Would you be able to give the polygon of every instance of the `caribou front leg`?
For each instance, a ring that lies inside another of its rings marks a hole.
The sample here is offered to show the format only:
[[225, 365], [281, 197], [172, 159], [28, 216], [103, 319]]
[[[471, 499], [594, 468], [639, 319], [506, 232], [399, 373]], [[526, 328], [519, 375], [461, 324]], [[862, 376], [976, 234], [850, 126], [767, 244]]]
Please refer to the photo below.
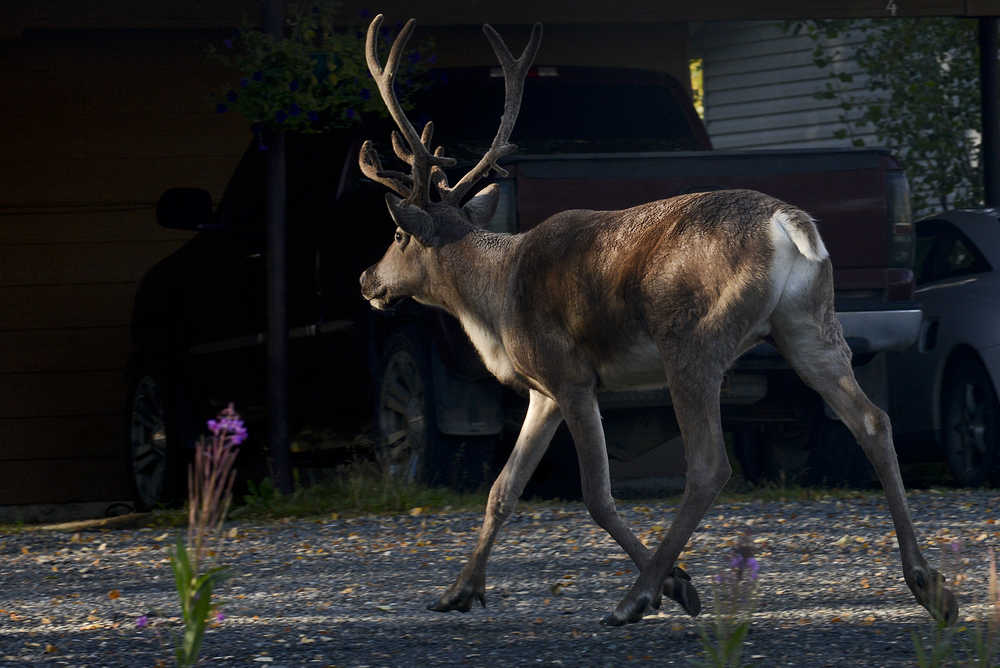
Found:
[[[597, 401], [592, 391], [581, 391], [560, 398], [564, 417], [571, 432], [578, 455], [584, 501], [593, 519], [612, 536], [631, 558], [641, 573], [649, 572], [651, 565], [650, 551], [623, 521], [616, 508], [611, 491], [609, 465], [604, 434]], [[636, 606], [632, 621], [637, 621], [647, 607], [660, 608], [662, 594], [674, 600], [691, 616], [697, 616], [701, 609], [700, 599], [687, 574], [671, 562], [670, 567], [650, 588], [641, 606]]]
[[485, 608], [485, 572], [489, 554], [500, 529], [513, 510], [526, 484], [547, 449], [558, 426], [562, 420], [558, 405], [551, 399], [533, 390], [530, 393], [529, 406], [516, 443], [503, 469], [491, 488], [477, 544], [457, 579], [437, 601], [428, 605], [428, 609], [439, 611], [458, 610], [468, 612], [474, 600], [478, 600]]

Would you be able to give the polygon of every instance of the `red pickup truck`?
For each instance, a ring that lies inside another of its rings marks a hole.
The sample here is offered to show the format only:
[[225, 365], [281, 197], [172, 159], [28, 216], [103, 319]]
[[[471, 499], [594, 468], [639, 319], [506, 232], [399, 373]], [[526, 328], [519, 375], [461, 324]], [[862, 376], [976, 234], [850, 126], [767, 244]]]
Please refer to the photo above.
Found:
[[[714, 151], [685, 90], [666, 74], [637, 70], [537, 66], [529, 77], [514, 139], [521, 151], [503, 161], [511, 176], [499, 181], [503, 198], [489, 227], [513, 233], [530, 228], [552, 213], [569, 208], [617, 209], [682, 193], [735, 187], [761, 190], [813, 213], [834, 262], [838, 314], [853, 350], [858, 379], [875, 402], [886, 405], [885, 351], [907, 347], [917, 336], [922, 314], [913, 301], [913, 241], [906, 176], [891, 155], [882, 150]], [[381, 188], [361, 177], [356, 158], [362, 137], [388, 137], [386, 128], [377, 123], [328, 135], [288, 137], [289, 302], [293, 423], [325, 421], [360, 430], [372, 415], [378, 459], [393, 474], [430, 482], [475, 486], [503, 459], [505, 424], [518, 424], [522, 402], [489, 377], [457, 322], [442, 313], [406, 302], [389, 315], [370, 312], [358, 295], [357, 275], [380, 255], [392, 236]], [[141, 283], [134, 307], [125, 455], [140, 504], [149, 505], [169, 495], [177, 477], [179, 456], [194, 439], [195, 425], [225, 402], [238, 401], [252, 420], [264, 397], [263, 226], [264, 154], [251, 144], [215, 210], [205, 192], [187, 188], [166, 191], [158, 211], [161, 226], [199, 230], [189, 243], [149, 271]], [[773, 348], [765, 344], [747, 353], [730, 372], [723, 390], [723, 415], [745, 475], [752, 478], [811, 471], [814, 479], [854, 478], [866, 466], [844, 428], [824, 415], [821, 401], [795, 378]], [[492, 137], [496, 111], [502, 107], [502, 80], [489, 67], [439, 71], [436, 83], [414, 107], [436, 121], [438, 139], [454, 157], [477, 156]], [[609, 451], [615, 461], [628, 461], [670, 440], [674, 427], [667, 389], [602, 395]], [[576, 467], [549, 467], [562, 475]]]

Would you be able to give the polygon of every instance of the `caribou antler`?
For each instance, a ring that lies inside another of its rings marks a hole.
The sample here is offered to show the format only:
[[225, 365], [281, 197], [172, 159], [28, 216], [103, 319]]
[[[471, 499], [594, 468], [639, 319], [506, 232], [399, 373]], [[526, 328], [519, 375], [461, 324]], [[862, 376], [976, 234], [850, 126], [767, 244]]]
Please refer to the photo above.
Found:
[[402, 53], [415, 27], [415, 19], [408, 20], [394, 41], [384, 68], [378, 61], [377, 34], [384, 17], [379, 13], [368, 27], [365, 50], [368, 67], [386, 106], [398, 129], [392, 133], [392, 144], [396, 156], [411, 167], [410, 174], [384, 169], [371, 141], [365, 141], [359, 155], [359, 163], [363, 173], [369, 178], [384, 185], [414, 205], [423, 208], [429, 202], [429, 185], [434, 183], [443, 201], [457, 206], [473, 186], [493, 170], [504, 176], [508, 173], [497, 164], [498, 160], [514, 152], [516, 148], [509, 140], [522, 101], [524, 80], [537, 52], [541, 40], [542, 28], [540, 23], [535, 24], [529, 41], [520, 58], [515, 59], [498, 33], [488, 23], [483, 29], [501, 65], [505, 80], [505, 104], [500, 126], [490, 147], [480, 161], [451, 188], [442, 168], [456, 165], [456, 160], [445, 156], [442, 146], [430, 153], [433, 124], [428, 122], [419, 136], [405, 114], [395, 92], [394, 82]]
[[370, 141], [364, 142], [359, 157], [359, 164], [364, 174], [375, 181], [381, 183], [408, 200], [410, 204], [423, 208], [429, 200], [430, 171], [432, 167], [446, 167], [455, 165], [455, 159], [431, 154], [429, 147], [433, 132], [433, 124], [428, 122], [419, 136], [405, 114], [395, 92], [394, 82], [400, 63], [402, 53], [415, 27], [415, 19], [409, 19], [394, 41], [384, 68], [378, 60], [378, 32], [383, 20], [383, 14], [375, 16], [368, 28], [365, 45], [367, 65], [390, 114], [399, 129], [392, 132], [392, 142], [395, 154], [412, 168], [409, 176], [401, 172], [384, 170], [377, 154]]
[[[499, 129], [490, 147], [480, 161], [458, 181], [454, 187], [449, 187], [445, 176], [436, 169], [433, 178], [441, 194], [443, 201], [458, 205], [471, 188], [480, 180], [488, 175], [491, 169], [504, 177], [508, 173], [497, 164], [498, 160], [516, 151], [517, 146], [508, 142], [518, 115], [523, 95], [524, 81], [538, 51], [542, 34], [542, 24], [536, 23], [533, 27], [529, 42], [519, 58], [515, 59], [499, 34], [488, 24], [483, 25], [483, 30], [492, 47], [503, 70], [505, 89], [505, 105]], [[441, 153], [440, 148], [434, 155]]]

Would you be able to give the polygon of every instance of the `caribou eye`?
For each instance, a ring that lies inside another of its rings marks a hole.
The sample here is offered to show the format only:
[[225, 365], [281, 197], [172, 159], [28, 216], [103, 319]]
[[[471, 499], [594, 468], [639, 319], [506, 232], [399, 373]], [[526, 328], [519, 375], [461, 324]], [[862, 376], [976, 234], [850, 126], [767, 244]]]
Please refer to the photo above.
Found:
[[395, 242], [401, 245], [405, 246], [408, 239], [408, 235], [404, 234], [401, 230], [396, 230], [394, 238]]

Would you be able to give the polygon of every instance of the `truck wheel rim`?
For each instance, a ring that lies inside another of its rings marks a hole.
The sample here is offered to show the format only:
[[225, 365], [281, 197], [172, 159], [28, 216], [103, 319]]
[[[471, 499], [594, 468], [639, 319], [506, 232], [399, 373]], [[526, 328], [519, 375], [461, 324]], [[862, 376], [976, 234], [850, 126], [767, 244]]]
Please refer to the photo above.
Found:
[[424, 458], [426, 446], [425, 388], [418, 364], [407, 351], [398, 351], [389, 358], [385, 368], [379, 400], [379, 437], [378, 457], [383, 470], [392, 476], [410, 481], [419, 480], [421, 463]]
[[167, 440], [164, 405], [159, 385], [151, 376], [145, 376], [137, 384], [132, 403], [130, 417], [130, 454], [135, 487], [140, 500], [148, 507], [154, 505], [162, 498], [167, 470]]
[[949, 424], [949, 444], [967, 475], [974, 476], [981, 474], [986, 461], [988, 445], [986, 441], [986, 399], [983, 390], [974, 383], [967, 381], [957, 386], [952, 399]]

